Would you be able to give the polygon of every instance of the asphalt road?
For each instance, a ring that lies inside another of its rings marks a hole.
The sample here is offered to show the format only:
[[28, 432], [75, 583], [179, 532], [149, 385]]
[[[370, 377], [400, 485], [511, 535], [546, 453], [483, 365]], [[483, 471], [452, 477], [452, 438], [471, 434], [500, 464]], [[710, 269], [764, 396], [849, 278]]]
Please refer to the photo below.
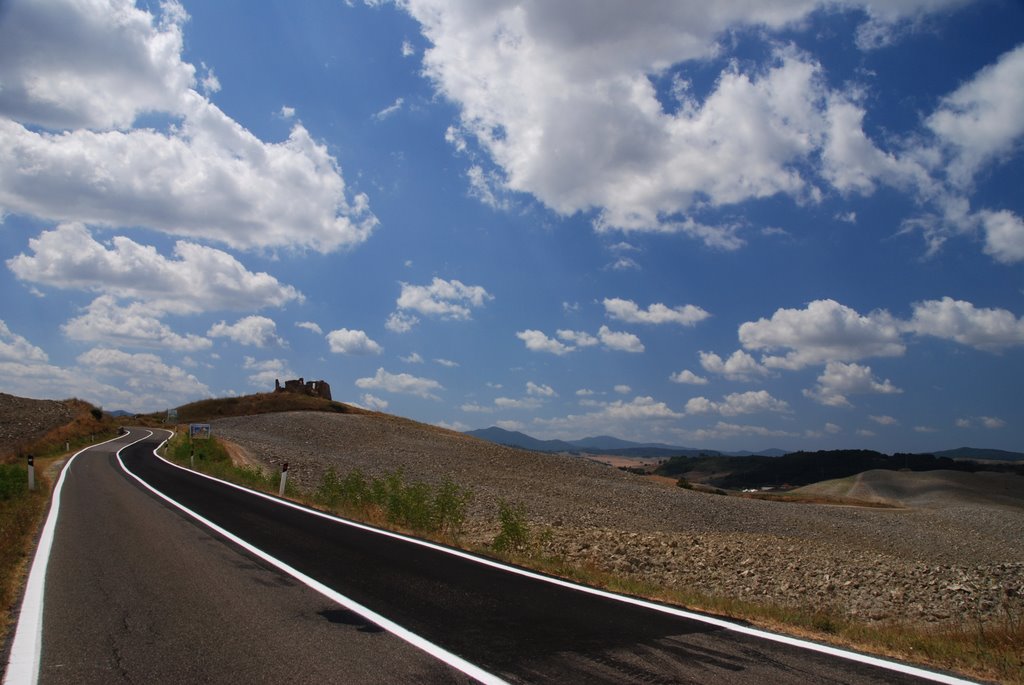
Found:
[[[467, 676], [316, 592], [157, 497], [121, 470], [113, 451], [146, 433], [137, 431], [130, 437], [83, 454], [69, 466], [46, 584], [40, 681], [46, 683], [179, 682], [465, 682]], [[198, 476], [159, 461], [151, 452], [163, 436], [155, 436], [124, 449], [121, 456], [127, 468], [161, 492], [276, 559], [436, 645], [508, 682], [596, 683], [917, 683], [918, 677], [753, 636], [498, 569], [442, 550], [342, 524]]]
[[[62, 495], [58, 522], [46, 580], [43, 619], [43, 645], [39, 673], [40, 683], [197, 683], [472, 682], [467, 677], [394, 636], [366, 622], [290, 578], [263, 565], [148, 493], [125, 475], [113, 456], [130, 438], [83, 453], [70, 465]], [[150, 453], [157, 443], [148, 440], [135, 453]]]

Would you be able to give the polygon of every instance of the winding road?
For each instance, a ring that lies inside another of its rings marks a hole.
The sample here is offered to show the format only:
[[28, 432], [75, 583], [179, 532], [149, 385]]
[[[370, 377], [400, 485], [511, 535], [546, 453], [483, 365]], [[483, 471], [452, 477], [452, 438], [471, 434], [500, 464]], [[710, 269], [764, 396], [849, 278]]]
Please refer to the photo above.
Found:
[[351, 683], [537, 682], [542, 683], [964, 683], [956, 678], [807, 643], [680, 610], [591, 590], [454, 550], [347, 522], [187, 471], [157, 458], [153, 451], [169, 433], [136, 429], [128, 435], [81, 452], [65, 468], [33, 567], [4, 683]]

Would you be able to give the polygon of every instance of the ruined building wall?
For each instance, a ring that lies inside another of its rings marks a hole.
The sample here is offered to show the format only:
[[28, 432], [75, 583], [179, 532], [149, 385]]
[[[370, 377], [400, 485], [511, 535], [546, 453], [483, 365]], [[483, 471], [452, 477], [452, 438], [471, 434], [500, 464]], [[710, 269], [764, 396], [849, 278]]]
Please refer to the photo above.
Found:
[[332, 399], [330, 387], [326, 381], [320, 380], [306, 382], [302, 377], [296, 380], [286, 380], [282, 387], [279, 379], [275, 379], [275, 392], [288, 392], [322, 398], [328, 400]]

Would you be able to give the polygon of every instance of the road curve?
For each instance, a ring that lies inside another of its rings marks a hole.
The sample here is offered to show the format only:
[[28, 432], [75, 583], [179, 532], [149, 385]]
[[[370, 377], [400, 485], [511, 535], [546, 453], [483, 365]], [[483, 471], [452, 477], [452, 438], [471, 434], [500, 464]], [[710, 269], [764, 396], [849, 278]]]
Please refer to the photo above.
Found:
[[[507, 682], [665, 683], [864, 683], [959, 682], [953, 677], [901, 671], [757, 637], [734, 629], [555, 584], [529, 574], [510, 572], [464, 555], [350, 525], [188, 472], [156, 458], [152, 452], [162, 435], [123, 447], [146, 434], [135, 430], [126, 440], [97, 448], [70, 465], [46, 588], [40, 682], [459, 682], [466, 676], [294, 580], [301, 575]], [[266, 555], [249, 554], [152, 493], [122, 471], [112, 452], [120, 447], [123, 466], [154, 489]], [[273, 565], [294, 569], [294, 578]]]
[[[115, 451], [147, 434], [136, 430], [129, 437], [82, 452], [67, 469], [45, 584], [39, 683], [187, 683], [472, 682], [469, 678], [261, 563], [163, 503], [125, 474], [116, 460]], [[151, 453], [158, 441], [148, 440], [137, 447], [143, 453]]]

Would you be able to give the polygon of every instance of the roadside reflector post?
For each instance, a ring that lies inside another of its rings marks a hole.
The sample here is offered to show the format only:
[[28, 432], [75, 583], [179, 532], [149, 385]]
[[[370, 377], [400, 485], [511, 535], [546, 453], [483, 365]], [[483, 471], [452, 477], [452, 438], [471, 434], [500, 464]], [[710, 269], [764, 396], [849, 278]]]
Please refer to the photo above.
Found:
[[35, 479], [34, 456], [30, 454], [27, 457], [28, 484], [28, 488], [31, 492], [35, 490]]
[[194, 447], [190, 449], [190, 467], [194, 470], [195, 467], [194, 462]]
[[284, 497], [287, 479], [288, 471], [288, 463], [284, 462], [282, 465], [280, 482], [279, 491], [279, 496]]

